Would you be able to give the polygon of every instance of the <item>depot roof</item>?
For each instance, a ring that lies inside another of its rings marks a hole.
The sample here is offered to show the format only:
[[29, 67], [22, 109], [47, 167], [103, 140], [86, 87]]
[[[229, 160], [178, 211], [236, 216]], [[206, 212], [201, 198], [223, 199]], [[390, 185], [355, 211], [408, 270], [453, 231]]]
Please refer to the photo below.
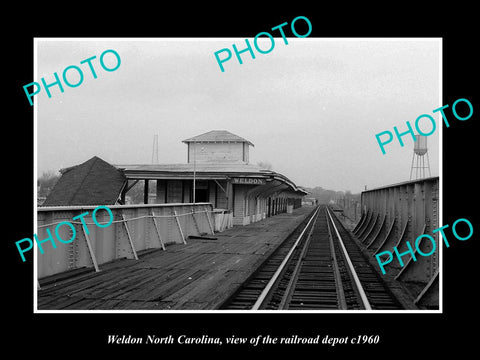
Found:
[[254, 147], [254, 144], [247, 140], [226, 130], [213, 130], [181, 141], [185, 143], [196, 142], [240, 142], [244, 142]]
[[262, 178], [267, 180], [276, 180], [286, 184], [293, 190], [308, 193], [303, 189], [296, 185], [284, 175], [268, 170], [256, 165], [239, 163], [235, 164], [207, 163], [193, 164], [147, 164], [115, 165], [118, 169], [122, 170], [127, 179], [175, 179], [179, 180], [184, 179], [193, 179], [193, 172], [197, 180], [221, 180], [228, 179], [232, 177], [243, 177]]
[[95, 155], [84, 163], [61, 170], [62, 175], [46, 199], [42, 206], [61, 206], [84, 205], [96, 205], [100, 204], [105, 205], [115, 204], [120, 195], [123, 188], [126, 183], [127, 179], [124, 174], [115, 167]]
[[295, 192], [308, 193], [283, 175], [256, 165], [240, 163], [236, 164], [203, 163], [199, 164], [144, 164], [122, 165], [112, 165], [95, 156], [81, 164], [60, 170], [62, 175], [45, 201], [42, 206], [106, 205], [115, 204], [128, 180], [142, 180], [159, 179], [186, 180], [193, 179], [194, 170], [196, 179], [201, 180], [224, 180], [232, 178], [260, 178], [266, 180], [266, 185], [257, 186], [257, 191], [268, 189], [274, 190], [279, 188], [290, 189]]
[[263, 174], [271, 173], [272, 171], [264, 169], [261, 167], [256, 165], [241, 163], [182, 163], [180, 164], [141, 164], [119, 165], [114, 165], [119, 169], [123, 170], [126, 175], [128, 176], [138, 172], [145, 173], [192, 173], [195, 171], [199, 173], [220, 173], [224, 174], [231, 173], [248, 173], [260, 175]]

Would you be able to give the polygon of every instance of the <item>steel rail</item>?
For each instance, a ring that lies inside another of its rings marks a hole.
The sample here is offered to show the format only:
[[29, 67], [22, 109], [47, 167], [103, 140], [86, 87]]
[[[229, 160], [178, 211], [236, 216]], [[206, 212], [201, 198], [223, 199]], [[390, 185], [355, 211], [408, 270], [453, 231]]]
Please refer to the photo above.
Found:
[[363, 305], [366, 310], [372, 310], [371, 306], [365, 293], [362, 285], [355, 270], [344, 244], [332, 217], [328, 208], [326, 206], [327, 213], [330, 218], [341, 248], [346, 261], [348, 265], [349, 269], [354, 281], [356, 287], [359, 293]]
[[303, 260], [309, 248], [313, 231], [318, 217], [315, 217], [314, 222], [309, 232], [299, 255], [297, 263], [296, 263], [291, 275], [290, 274], [290, 279], [282, 297], [282, 299], [278, 306], [278, 308], [282, 310], [287, 309], [293, 295], [298, 278], [300, 274], [300, 268], [301, 270]]
[[337, 295], [339, 308], [342, 310], [348, 310], [344, 289], [337, 258], [335, 251], [335, 248], [333, 240], [333, 236], [331, 226], [328, 220], [328, 216], [326, 212], [325, 216], [327, 219], [327, 226], [328, 230], [330, 247], [332, 260], [334, 275], [335, 273]]
[[259, 296], [255, 303], [250, 310], [258, 310], [270, 292], [271, 288], [273, 287], [286, 265], [300, 241], [303, 237], [306, 231], [309, 227], [311, 223], [316, 217], [319, 211], [320, 207], [318, 206], [316, 210], [301, 233], [298, 237], [286, 256], [262, 292]]

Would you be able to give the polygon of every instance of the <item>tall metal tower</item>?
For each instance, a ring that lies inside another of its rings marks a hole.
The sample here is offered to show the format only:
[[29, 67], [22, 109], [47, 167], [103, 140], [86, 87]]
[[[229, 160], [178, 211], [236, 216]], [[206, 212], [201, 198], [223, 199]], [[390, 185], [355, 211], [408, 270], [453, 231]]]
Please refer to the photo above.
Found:
[[[426, 178], [426, 169], [428, 169], [429, 176], [431, 176], [430, 169], [428, 153], [427, 141], [427, 137], [419, 135], [416, 135], [416, 140], [414, 144], [413, 154], [411, 168], [410, 179], [411, 181], [415, 168], [415, 179]], [[426, 155], [427, 162], [425, 165], [425, 156]]]
[[158, 136], [156, 133], [154, 136], [153, 142], [152, 157], [152, 161], [151, 159], [152, 164], [157, 164], [159, 163], [158, 154]]

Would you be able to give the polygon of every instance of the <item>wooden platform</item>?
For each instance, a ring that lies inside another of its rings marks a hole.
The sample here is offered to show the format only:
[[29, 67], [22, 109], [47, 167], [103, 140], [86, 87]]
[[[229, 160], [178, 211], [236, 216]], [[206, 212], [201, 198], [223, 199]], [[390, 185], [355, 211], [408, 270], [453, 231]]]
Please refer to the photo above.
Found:
[[121, 259], [100, 267], [101, 271], [97, 273], [90, 269], [76, 271], [72, 273], [41, 280], [42, 289], [38, 291], [38, 310], [214, 310], [233, 293], [238, 287], [293, 230], [302, 222], [313, 209], [312, 207], [298, 208], [291, 214], [282, 214], [245, 226], [235, 227], [215, 235], [216, 240], [189, 239], [186, 244], [177, 244], [168, 246], [165, 251], [160, 249], [146, 252], [140, 256], [139, 260]]

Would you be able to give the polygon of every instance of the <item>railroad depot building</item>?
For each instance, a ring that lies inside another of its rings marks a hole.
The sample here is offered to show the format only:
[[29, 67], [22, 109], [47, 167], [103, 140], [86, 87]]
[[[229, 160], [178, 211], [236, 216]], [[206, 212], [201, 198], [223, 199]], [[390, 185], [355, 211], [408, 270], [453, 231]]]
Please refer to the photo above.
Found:
[[[214, 130], [182, 141], [187, 147], [187, 163], [179, 164], [137, 164], [131, 165], [117, 164], [112, 166], [96, 156], [82, 164], [61, 171], [62, 176], [45, 201], [45, 206], [62, 205], [110, 205], [97, 202], [96, 196], [104, 203], [106, 198], [112, 204], [124, 204], [128, 198], [128, 191], [140, 181], [144, 181], [144, 203], [189, 203], [210, 202], [215, 209], [221, 209], [232, 216], [233, 225], [246, 225], [280, 213], [290, 211], [301, 206], [302, 198], [308, 193], [281, 174], [249, 163], [249, 149], [253, 145], [250, 141], [224, 130]], [[95, 189], [85, 188], [85, 184], [93, 184]], [[80, 203], [72, 199], [81, 199]]]

